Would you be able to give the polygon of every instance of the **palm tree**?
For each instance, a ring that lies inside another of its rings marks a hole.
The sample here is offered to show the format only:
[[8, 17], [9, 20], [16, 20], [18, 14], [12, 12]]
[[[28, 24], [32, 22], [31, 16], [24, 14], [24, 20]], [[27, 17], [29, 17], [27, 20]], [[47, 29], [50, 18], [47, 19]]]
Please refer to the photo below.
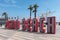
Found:
[[33, 9], [32, 5], [29, 6], [31, 7], [27, 8], [30, 10], [30, 19], [31, 17], [31, 13]]
[[34, 16], [36, 19], [36, 15], [37, 9], [39, 6], [36, 4], [32, 7], [34, 7], [33, 13], [34, 11]]
[[4, 16], [5, 16], [5, 20], [8, 20], [8, 16], [6, 12], [5, 12], [1, 15]]

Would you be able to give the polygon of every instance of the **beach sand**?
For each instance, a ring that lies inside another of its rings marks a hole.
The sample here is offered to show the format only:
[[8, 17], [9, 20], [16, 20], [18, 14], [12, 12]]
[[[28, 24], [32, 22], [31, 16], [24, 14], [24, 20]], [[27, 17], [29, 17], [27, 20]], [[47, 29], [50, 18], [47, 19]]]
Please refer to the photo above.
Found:
[[0, 40], [60, 40], [60, 29], [59, 25], [56, 29], [56, 34], [51, 34], [41, 33], [29, 32], [24, 32], [20, 30], [14, 30], [2, 29], [0, 27]]

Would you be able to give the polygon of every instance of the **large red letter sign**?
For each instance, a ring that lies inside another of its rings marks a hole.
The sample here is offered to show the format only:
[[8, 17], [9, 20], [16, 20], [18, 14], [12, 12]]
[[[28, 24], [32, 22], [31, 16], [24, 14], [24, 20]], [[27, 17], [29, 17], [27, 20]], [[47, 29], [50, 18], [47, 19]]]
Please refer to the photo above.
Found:
[[48, 17], [47, 20], [47, 25], [48, 23], [47, 28], [47, 33], [55, 34], [56, 30], [56, 21], [55, 17]]
[[28, 31], [30, 31], [31, 33], [32, 29], [32, 19], [30, 19], [32, 18], [28, 19]]
[[33, 21], [32, 31], [34, 32], [38, 32], [38, 19], [34, 18]]
[[44, 22], [45, 18], [40, 18], [39, 22], [40, 30], [41, 33], [45, 33], [44, 24]]

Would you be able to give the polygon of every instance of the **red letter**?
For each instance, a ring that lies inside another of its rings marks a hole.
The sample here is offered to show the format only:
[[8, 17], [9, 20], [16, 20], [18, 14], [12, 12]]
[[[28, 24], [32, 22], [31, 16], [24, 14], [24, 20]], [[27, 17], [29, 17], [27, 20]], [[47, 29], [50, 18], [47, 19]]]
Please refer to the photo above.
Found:
[[40, 18], [39, 22], [40, 30], [41, 33], [45, 33], [44, 24], [44, 22], [45, 18]]
[[48, 25], [47, 26], [47, 33], [55, 34], [56, 28], [56, 21], [55, 17], [48, 17], [47, 20]]
[[38, 32], [38, 19], [34, 18], [33, 21], [32, 31], [34, 32]]

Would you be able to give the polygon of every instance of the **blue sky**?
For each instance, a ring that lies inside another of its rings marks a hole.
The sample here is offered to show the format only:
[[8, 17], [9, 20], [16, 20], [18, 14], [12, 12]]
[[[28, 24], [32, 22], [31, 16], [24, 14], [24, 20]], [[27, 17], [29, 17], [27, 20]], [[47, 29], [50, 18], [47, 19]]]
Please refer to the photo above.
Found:
[[[37, 17], [41, 15], [41, 13], [47, 12], [48, 10], [55, 11], [53, 14], [50, 15], [56, 16], [58, 22], [59, 20], [60, 22], [59, 16], [60, 18], [60, 0], [0, 0], [0, 15], [5, 11], [8, 13], [9, 17], [14, 17], [19, 16], [20, 20], [21, 19], [24, 17], [27, 18], [25, 17], [29, 18], [29, 13], [30, 13], [28, 9], [29, 5], [30, 5], [34, 6], [32, 5], [37, 4], [39, 6], [37, 10], [38, 10], [37, 13]], [[33, 19], [34, 15], [32, 12], [32, 17]]]

